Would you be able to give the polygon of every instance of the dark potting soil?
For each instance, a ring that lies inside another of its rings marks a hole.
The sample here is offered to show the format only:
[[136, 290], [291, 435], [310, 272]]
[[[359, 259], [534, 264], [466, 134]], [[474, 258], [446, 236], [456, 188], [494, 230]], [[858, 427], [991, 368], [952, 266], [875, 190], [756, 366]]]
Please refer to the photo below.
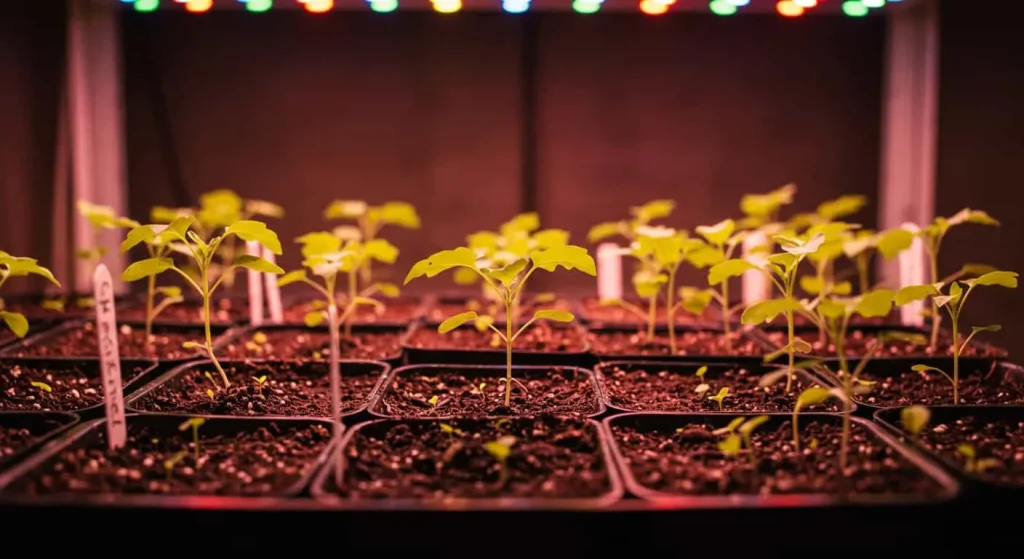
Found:
[[[703, 382], [694, 374], [681, 374], [664, 370], [649, 374], [645, 369], [624, 366], [603, 369], [605, 380], [604, 388], [612, 405], [624, 409], [639, 411], [706, 412], [768, 413], [791, 411], [800, 392], [813, 385], [799, 375], [795, 376], [790, 393], [786, 393], [785, 378], [764, 388], [758, 385], [761, 375], [744, 367], [735, 367], [712, 377], [708, 374]], [[831, 400], [826, 403], [805, 408], [806, 411], [840, 411], [840, 407]], [[717, 395], [724, 386], [729, 389], [720, 411], [718, 402], [708, 398]], [[708, 388], [698, 392], [698, 387], [706, 383]]]
[[786, 420], [773, 429], [763, 427], [753, 433], [754, 458], [744, 446], [739, 455], [731, 457], [724, 455], [717, 445], [724, 437], [713, 435], [714, 426], [697, 423], [675, 430], [638, 431], [632, 427], [613, 425], [613, 435], [620, 446], [627, 466], [640, 484], [647, 488], [667, 493], [701, 496], [816, 493], [837, 494], [912, 494], [918, 496], [937, 493], [941, 486], [862, 426], [854, 424], [851, 430], [848, 465], [844, 475], [839, 466], [841, 427], [805, 418], [799, 424], [802, 438], [800, 451], [794, 450], [791, 421]]
[[[186, 359], [197, 356], [196, 350], [182, 348], [186, 341], [203, 342], [205, 334], [202, 327], [198, 327], [194, 330], [169, 330], [153, 325], [153, 352], [148, 351], [144, 327], [121, 324], [118, 331], [118, 342], [120, 357], [126, 358]], [[82, 357], [99, 358], [98, 339], [94, 322], [88, 321], [79, 326], [31, 344], [27, 343], [11, 347], [5, 355], [9, 357]]]
[[[249, 319], [249, 312], [248, 303], [246, 299], [223, 297], [219, 298], [215, 297], [211, 300], [211, 324], [234, 324], [240, 321]], [[202, 300], [190, 299], [171, 305], [163, 310], [155, 320], [159, 321], [191, 323], [201, 325], [205, 323]], [[144, 321], [146, 317], [145, 302], [134, 303], [118, 308], [117, 313], [118, 320]], [[160, 302], [160, 296], [156, 296], [156, 303]]]
[[[490, 329], [480, 331], [473, 327], [461, 327], [444, 334], [439, 333], [436, 326], [425, 325], [416, 329], [406, 343], [412, 347], [421, 349], [505, 351], [505, 343]], [[580, 353], [585, 351], [585, 336], [578, 328], [554, 326], [542, 320], [534, 323], [516, 339], [513, 347], [514, 351]], [[496, 325], [499, 329], [503, 329], [505, 325]]]
[[668, 334], [656, 334], [653, 340], [647, 340], [646, 331], [608, 331], [594, 330], [589, 333], [592, 352], [598, 355], [614, 356], [619, 355], [643, 355], [647, 356], [670, 355], [684, 355], [707, 356], [715, 355], [762, 356], [765, 352], [756, 342], [740, 336], [734, 331], [732, 342], [728, 343], [722, 332], [710, 330], [680, 330], [676, 332], [676, 353], [672, 353]]
[[[248, 358], [282, 360], [325, 359], [329, 356], [330, 337], [327, 330], [298, 328], [260, 330], [244, 338], [233, 341], [224, 348], [224, 354], [230, 359], [244, 359]], [[392, 331], [362, 332], [355, 331], [350, 338], [343, 335], [339, 341], [341, 359], [356, 359], [385, 360], [397, 357], [401, 351], [400, 343], [405, 330]]]
[[[285, 424], [269, 423], [235, 435], [204, 435], [200, 426], [199, 458], [195, 458], [191, 426], [182, 431], [156, 428], [129, 421], [126, 447], [112, 451], [107, 450], [104, 431], [93, 444], [61, 451], [50, 461], [13, 483], [5, 492], [27, 495], [80, 494], [169, 494], [258, 495], [285, 490], [309, 472], [316, 458], [330, 441], [331, 431], [320, 425], [289, 426]], [[165, 461], [179, 459], [168, 469]]]
[[[76, 411], [103, 403], [103, 391], [98, 366], [87, 367], [75, 364], [69, 364], [60, 368], [14, 364], [0, 369], [0, 411]], [[122, 381], [126, 382], [142, 372], [145, 367], [137, 366], [121, 366]]]
[[1016, 421], [1007, 419], [990, 421], [971, 416], [966, 416], [957, 420], [927, 427], [921, 436], [921, 441], [926, 447], [958, 464], [965, 469], [967, 465], [967, 458], [957, 450], [960, 446], [966, 444], [974, 449], [976, 463], [983, 463], [984, 467], [979, 475], [997, 483], [1024, 484], [1024, 421]]
[[[592, 414], [598, 411], [597, 399], [591, 378], [577, 369], [553, 367], [548, 370], [513, 371], [512, 393], [509, 408], [504, 405], [504, 371], [496, 370], [491, 376], [469, 375], [459, 372], [457, 368], [450, 370], [436, 369], [436, 374], [426, 374], [410, 371], [393, 378], [376, 410], [381, 413], [408, 418], [446, 416], [478, 417], [487, 415]], [[437, 395], [436, 404], [432, 405], [429, 400]]]
[[[457, 420], [445, 423], [425, 422], [392, 422], [360, 429], [346, 448], [347, 464], [340, 493], [350, 499], [361, 500], [405, 498], [423, 499], [506, 497], [533, 498], [594, 498], [607, 493], [611, 488], [597, 430], [592, 424], [549, 417], [486, 422]], [[504, 468], [485, 445], [502, 437], [514, 437]], [[441, 425], [451, 427], [448, 433]]]
[[55, 427], [49, 426], [45, 426], [41, 423], [36, 427], [31, 428], [21, 427], [8, 427], [0, 426], [0, 460], [7, 458], [34, 444], [35, 440]]
[[[594, 297], [581, 299], [580, 304], [584, 316], [579, 317], [596, 323], [641, 324], [646, 325], [648, 321], [647, 313], [648, 309], [648, 302], [635, 299], [629, 299], [625, 301], [637, 307], [644, 312], [644, 317], [619, 305], [600, 305], [600, 299]], [[720, 322], [720, 318], [714, 316], [709, 306], [702, 315], [695, 315], [681, 309], [677, 310], [674, 320], [678, 324], [715, 324]], [[655, 319], [657, 323], [666, 323], [668, 314], [665, 305], [659, 302], [655, 312]]]
[[[863, 380], [876, 381], [870, 392], [856, 398], [866, 403], [880, 407], [903, 406], [918, 404], [923, 405], [953, 404], [953, 390], [951, 382], [939, 372], [916, 372], [911, 370], [907, 370], [891, 377], [866, 373], [860, 375]], [[968, 374], [962, 368], [959, 380], [960, 405], [1017, 405], [1024, 404], [1024, 385], [1004, 378], [996, 369], [994, 361], [989, 369]], [[952, 374], [951, 368], [947, 373]]]
[[[932, 353], [927, 340], [922, 344], [901, 340], [892, 340], [885, 343], [883, 348], [877, 350], [875, 358], [913, 356], [952, 356], [952, 346], [948, 337], [940, 336], [937, 351]], [[847, 336], [844, 350], [848, 357], [859, 357], [865, 355], [876, 337], [873, 333], [851, 328]], [[797, 336], [812, 345], [814, 356], [831, 358], [837, 356], [835, 346], [827, 341], [822, 342], [817, 332], [806, 332]], [[963, 352], [962, 357], [983, 357], [992, 358], [1005, 357], [1008, 353], [998, 348], [988, 348], [971, 343]], [[787, 333], [783, 331], [773, 331], [766, 334], [775, 347], [784, 347], [787, 343]]]
[[[301, 362], [303, 363], [243, 364], [222, 364], [232, 385], [225, 389], [218, 373], [213, 365], [191, 368], [181, 373], [132, 404], [132, 408], [148, 411], [186, 413], [196, 415], [258, 416], [262, 415], [330, 417], [331, 411], [329, 367], [327, 363]], [[379, 374], [347, 375], [342, 363], [341, 412], [345, 413], [365, 404], [373, 388], [380, 378]]]
[[[395, 301], [384, 299], [380, 300], [385, 306], [378, 311], [377, 307], [362, 305], [358, 307], [354, 314], [353, 322], [360, 323], [407, 323], [417, 318], [422, 304], [416, 301], [403, 300]], [[315, 309], [309, 300], [287, 306], [283, 312], [283, 320], [287, 323], [303, 324], [306, 315]]]

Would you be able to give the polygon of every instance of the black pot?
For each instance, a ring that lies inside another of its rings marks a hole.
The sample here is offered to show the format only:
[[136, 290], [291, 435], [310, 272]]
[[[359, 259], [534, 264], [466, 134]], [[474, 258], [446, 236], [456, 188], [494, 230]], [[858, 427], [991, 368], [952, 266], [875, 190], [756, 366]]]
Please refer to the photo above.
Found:
[[[60, 358], [0, 358], [0, 374], [6, 374], [10, 367], [18, 365], [30, 368], [46, 368], [59, 375], [61, 372], [76, 367], [80, 369], [90, 378], [100, 378], [100, 359]], [[157, 368], [157, 362], [153, 360], [143, 360], [125, 359], [121, 361], [122, 379], [122, 392], [127, 395], [141, 386]], [[66, 409], [54, 411], [74, 413], [85, 421], [105, 414], [105, 404], [101, 403], [79, 409]]]
[[[392, 499], [369, 501], [349, 500], [337, 494], [334, 477], [335, 463], [328, 463], [317, 475], [311, 488], [311, 494], [317, 500], [331, 507], [347, 509], [394, 510], [493, 510], [497, 511], [554, 509], [563, 510], [583, 510], [602, 509], [613, 505], [619, 501], [624, 493], [623, 486], [613, 462], [609, 439], [601, 424], [592, 419], [587, 419], [588, 427], [596, 430], [600, 441], [601, 450], [610, 488], [603, 496], [592, 498], [525, 498], [513, 497], [491, 498], [464, 498], [446, 497], [426, 500], [410, 499]], [[341, 459], [341, 473], [343, 477], [346, 462], [343, 458], [345, 450], [359, 432], [368, 431], [380, 433], [397, 424], [424, 423], [435, 423], [434, 419], [420, 419], [398, 420], [381, 419], [357, 425], [346, 432], [341, 441], [335, 460]], [[477, 422], [484, 420], [459, 420], [459, 425]]]
[[[438, 323], [419, 323], [412, 325], [402, 345], [406, 364], [433, 364], [438, 363], [476, 365], [505, 365], [507, 359], [505, 346], [491, 350], [467, 349], [448, 349], [420, 348], [412, 346], [409, 342], [418, 328], [437, 329]], [[570, 324], [563, 327], [575, 329], [583, 341], [583, 347], [580, 351], [570, 352], [552, 352], [525, 350], [513, 348], [512, 361], [514, 365], [551, 365], [585, 367], [591, 365], [590, 349], [585, 330], [579, 325]], [[470, 329], [474, 326], [460, 326], [459, 329]], [[499, 328], [504, 326], [495, 324]]]
[[[401, 377], [427, 373], [434, 374], [441, 371], [453, 371], [472, 377], [495, 381], [506, 376], [506, 367], [493, 365], [449, 365], [428, 364], [424, 365], [409, 365], [394, 369], [388, 374], [368, 406], [368, 412], [375, 417], [394, 419], [405, 419], [404, 416], [390, 414], [383, 408], [383, 400]], [[549, 366], [521, 366], [513, 366], [513, 379], [520, 379], [532, 372], [542, 373], [554, 368], [566, 370], [587, 376], [592, 382], [593, 389], [594, 411], [586, 416], [591, 418], [601, 416], [606, 410], [596, 377], [592, 371], [579, 367]], [[456, 416], [438, 414], [437, 416], [418, 417], [414, 419], [450, 419]], [[507, 417], [502, 414], [488, 417]]]
[[[39, 345], [45, 344], [69, 331], [82, 327], [88, 320], [66, 322], [37, 335], [28, 337], [20, 343], [8, 346], [0, 351], [0, 357], [16, 357], [26, 359], [58, 359], [55, 357], [44, 356], [40, 357], [30, 356], [22, 356], [18, 353], [26, 346]], [[203, 341], [202, 325], [172, 324], [153, 324], [154, 333], [166, 332], [197, 331], [196, 341]], [[232, 337], [233, 330], [225, 326], [210, 326], [215, 350], [223, 347]], [[174, 363], [182, 363], [204, 356], [205, 352], [197, 349], [194, 356], [172, 359], [157, 359], [161, 364]], [[144, 323], [129, 321], [118, 321], [117, 326], [127, 325], [134, 329], [142, 330], [146, 327]], [[98, 355], [67, 356], [66, 359], [80, 360], [99, 359]], [[147, 360], [144, 358], [126, 358], [130, 360]]]
[[[601, 353], [591, 345], [591, 352], [597, 363], [612, 361], [645, 361], [678, 362], [731, 363], [754, 366], [763, 363], [763, 355], [704, 355], [696, 354], [678, 355], [644, 354], [640, 353], [632, 354], [613, 354]], [[589, 328], [590, 334], [605, 332], [612, 333], [646, 333], [646, 326], [618, 326], [616, 327], [595, 327]], [[684, 332], [703, 331], [721, 333], [725, 331], [720, 327], [705, 327], [689, 325], [676, 325], [676, 331], [677, 335]], [[763, 346], [763, 342], [748, 330], [739, 329], [735, 335], [737, 342], [741, 339], [753, 341]], [[667, 336], [667, 328], [659, 327], [655, 330], [657, 336]]]
[[[877, 422], [896, 435], [899, 439], [944, 465], [947, 469], [960, 477], [970, 488], [984, 493], [1005, 495], [1008, 490], [1019, 497], [1024, 495], [1024, 476], [1017, 482], [1002, 482], [986, 472], [979, 473], [967, 472], [965, 466], [951, 455], [956, 450], [951, 448], [949, 453], [936, 451], [920, 441], [912, 437], [902, 428], [901, 413], [904, 407], [892, 407], [876, 411], [874, 416]], [[967, 416], [972, 416], [982, 421], [1006, 421], [1017, 424], [1024, 422], [1024, 406], [962, 406], [943, 405], [929, 407], [931, 418], [927, 429], [932, 429], [935, 425], [952, 423]]]
[[0, 325], [0, 350], [12, 346], [20, 344], [24, 340], [45, 333], [67, 321], [63, 319], [29, 319], [29, 329], [25, 338], [19, 338], [12, 333], [5, 325]]
[[[179, 375], [193, 369], [213, 366], [209, 359], [181, 364], [149, 383], [125, 400], [126, 409], [130, 412], [147, 415], [165, 415], [188, 416], [193, 415], [183, 412], [161, 411], [157, 412], [146, 409], [143, 399], [161, 388]], [[389, 364], [377, 361], [355, 360], [340, 360], [342, 376], [357, 376], [372, 375], [377, 377], [376, 382], [362, 405], [354, 409], [342, 413], [341, 417], [347, 418], [364, 413], [372, 400], [380, 389], [391, 368]], [[303, 374], [329, 376], [329, 361], [303, 361], [295, 360], [286, 362], [295, 365]], [[220, 360], [221, 366], [243, 366], [248, 364], [271, 365], [285, 362], [262, 360]], [[246, 416], [210, 415], [206, 417], [284, 417], [262, 415]]]
[[[258, 327], [247, 326], [234, 329], [231, 336], [224, 343], [237, 343], [250, 338], [257, 332], [293, 331], [297, 332], [315, 332], [327, 334], [329, 328], [325, 325], [319, 325], [313, 328], [309, 328], [304, 325], [274, 324], [266, 323]], [[352, 325], [353, 336], [361, 333], [388, 332], [400, 334], [400, 341], [404, 339], [410, 329], [410, 325], [366, 324]], [[372, 360], [385, 362], [394, 367], [402, 365], [403, 358], [400, 344], [400, 348], [385, 356]]]
[[[626, 368], [633, 371], [639, 370], [654, 374], [664, 371], [671, 375], [682, 376], [693, 376], [703, 366], [708, 367], [705, 376], [714, 387], [714, 380], [720, 378], [724, 373], [741, 367], [746, 368], [756, 375], [760, 375], [786, 368], [773, 365], [760, 364], [750, 365], [718, 362], [707, 364], [697, 361], [690, 362], [670, 361], [607, 361], [597, 365], [594, 370], [601, 388], [602, 401], [611, 412], [655, 412], [660, 410], [652, 410], [619, 406], [612, 403], [612, 391], [605, 373], [617, 367]], [[674, 413], [725, 414], [733, 417], [740, 413], [768, 413], [759, 411], [751, 412], [740, 412], [728, 409], [728, 399], [726, 399], [725, 410], [710, 412], [702, 410], [662, 410]], [[819, 385], [830, 387], [824, 380], [801, 369], [797, 369], [795, 373], [809, 385]], [[794, 390], [791, 399], [794, 405], [799, 392]], [[716, 391], [712, 389], [706, 395], [711, 395]], [[778, 383], [784, 385], [786, 381], [782, 379]], [[838, 403], [835, 412], [841, 411]], [[856, 405], [852, 408], [856, 410]]]
[[0, 457], [0, 473], [38, 449], [43, 445], [78, 424], [80, 420], [79, 416], [73, 413], [59, 412], [24, 412], [0, 411], [0, 428], [29, 429], [34, 438], [29, 444], [17, 450], [11, 455]]
[[[622, 475], [627, 491], [637, 497], [667, 508], [752, 508], [827, 507], [846, 505], [911, 505], [945, 503], [957, 495], [961, 489], [955, 479], [914, 450], [897, 442], [888, 432], [861, 418], [851, 419], [858, 425], [868, 430], [918, 468], [923, 475], [933, 479], [942, 486], [941, 495], [932, 498], [911, 494], [893, 496], [863, 494], [843, 497], [830, 494], [789, 494], [779, 495], [765, 494], [728, 494], [709, 496], [696, 496], [676, 494], [654, 490], [639, 484], [621, 450], [613, 429], [617, 425], [629, 425], [644, 431], [671, 430], [698, 422], [724, 427], [738, 415], [718, 414], [629, 413], [606, 418], [603, 422], [608, 432], [616, 462]], [[841, 414], [800, 413], [801, 426], [814, 422], [842, 423]], [[772, 427], [792, 418], [792, 414], [762, 414], [769, 416], [769, 420], [762, 429]], [[749, 417], [756, 414], [742, 414]]]
[[[327, 461], [333, 445], [329, 442], [310, 463], [301, 477], [286, 487], [259, 496], [198, 494], [178, 495], [94, 493], [90, 494], [66, 494], [35, 496], [19, 494], [15, 489], [19, 481], [45, 467], [58, 455], [68, 450], [95, 447], [100, 444], [106, 428], [104, 419], [97, 419], [83, 425], [68, 436], [45, 446], [42, 450], [0, 475], [0, 504], [8, 505], [95, 506], [140, 506], [147, 507], [224, 509], [273, 507], [281, 499], [296, 497], [303, 492], [319, 468]], [[301, 427], [320, 424], [330, 430], [333, 424], [329, 421], [310, 418], [209, 418], [200, 431], [200, 436], [217, 435], [231, 435], [271, 425]], [[144, 415], [128, 414], [127, 419], [129, 428], [140, 423], [173, 434], [178, 434], [183, 417], [174, 415]]]

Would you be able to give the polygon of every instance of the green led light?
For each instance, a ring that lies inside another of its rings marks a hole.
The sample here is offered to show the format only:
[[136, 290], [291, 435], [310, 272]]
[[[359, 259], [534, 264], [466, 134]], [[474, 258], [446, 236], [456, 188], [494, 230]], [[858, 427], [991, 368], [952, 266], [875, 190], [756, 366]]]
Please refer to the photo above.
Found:
[[156, 10], [159, 6], [159, 0], [136, 0], [133, 4], [136, 11], [141, 12], [152, 12]]
[[852, 17], [862, 17], [868, 14], [868, 9], [860, 0], [848, 0], [843, 3], [842, 8], [845, 14]]
[[386, 13], [395, 11], [398, 7], [398, 0], [371, 0], [370, 6], [373, 11], [379, 13]]
[[601, 2], [598, 0], [574, 0], [572, 6], [577, 13], [586, 14], [592, 14], [598, 12], [601, 6]]
[[726, 0], [713, 0], [710, 4], [710, 10], [714, 13], [718, 15], [726, 16], [735, 14], [737, 11], [737, 7]]
[[246, 3], [246, 9], [250, 12], [264, 12], [268, 10], [272, 7], [272, 0], [248, 0]]

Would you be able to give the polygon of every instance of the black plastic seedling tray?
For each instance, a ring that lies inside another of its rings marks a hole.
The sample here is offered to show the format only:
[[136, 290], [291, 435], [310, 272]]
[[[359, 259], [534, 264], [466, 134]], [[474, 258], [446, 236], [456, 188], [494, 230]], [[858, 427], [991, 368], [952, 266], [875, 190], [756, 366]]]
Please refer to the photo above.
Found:
[[34, 438], [29, 444], [6, 456], [0, 456], [0, 474], [12, 465], [31, 455], [48, 441], [56, 438], [79, 423], [80, 419], [77, 414], [65, 412], [0, 411], [0, 427], [20, 429], [28, 429]]

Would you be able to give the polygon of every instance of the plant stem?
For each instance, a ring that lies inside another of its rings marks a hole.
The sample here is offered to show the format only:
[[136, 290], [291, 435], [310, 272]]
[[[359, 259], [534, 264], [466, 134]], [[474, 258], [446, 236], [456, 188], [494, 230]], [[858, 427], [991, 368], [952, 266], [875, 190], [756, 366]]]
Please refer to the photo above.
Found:
[[[930, 342], [930, 346], [932, 354], [936, 353], [938, 344], [940, 311], [932, 296], [932, 325]], [[929, 254], [931, 262], [931, 280], [934, 284], [939, 281], [938, 272], [938, 261], [936, 251], [930, 251]]]
[[[841, 327], [834, 341], [840, 365], [840, 370], [843, 375], [845, 392], [840, 455], [840, 468], [841, 472], [845, 470], [847, 465], [847, 454], [849, 442], [852, 410], [853, 376], [849, 370], [848, 361], [845, 352], [845, 340], [849, 317], [844, 317]], [[869, 359], [870, 355], [865, 355], [861, 359]]]
[[648, 341], [653, 340], [655, 332], [656, 316], [656, 309], [657, 297], [655, 295], [650, 297], [649, 301], [648, 322], [647, 337]]
[[859, 293], [863, 295], [869, 291], [868, 274], [869, 262], [867, 252], [865, 251], [859, 254], [855, 260], [859, 281]]
[[196, 461], [198, 461], [200, 457], [199, 445], [199, 441], [198, 426], [194, 424], [192, 426], [194, 445], [194, 456]]
[[791, 392], [794, 374], [795, 360], [795, 353], [793, 345], [795, 336], [794, 317], [793, 311], [789, 310], [786, 314], [788, 331], [788, 368], [786, 388], [787, 395]]
[[798, 425], [798, 409], [794, 409], [793, 414], [792, 420], [793, 438], [794, 448], [796, 452], [800, 452], [800, 443]]
[[511, 319], [512, 301], [507, 295], [505, 304], [506, 310], [506, 377], [505, 400], [505, 406], [507, 409], [510, 405], [512, 375], [512, 347], [513, 343], [512, 339], [513, 335], [512, 328], [513, 328]]
[[[827, 265], [827, 260], [822, 260], [817, 267], [817, 277], [819, 284], [819, 293], [823, 299], [826, 294], [826, 278], [825, 269]], [[827, 339], [824, 324], [819, 324], [819, 342], [824, 346]]]
[[732, 344], [730, 328], [731, 316], [731, 310], [729, 302], [728, 279], [725, 279], [722, 283], [722, 301], [721, 301], [723, 320], [724, 334], [726, 347], [730, 354], [732, 350]]
[[959, 359], [962, 348], [959, 343], [958, 326], [958, 316], [954, 316], [952, 322], [953, 354], [953, 393], [954, 405], [959, 405]]
[[352, 330], [351, 324], [355, 313], [355, 299], [357, 295], [357, 280], [356, 271], [348, 272], [348, 303], [350, 310], [344, 314], [346, 314], [344, 322], [344, 330], [346, 338], [351, 338]]
[[204, 267], [201, 273], [203, 292], [205, 339], [206, 348], [209, 356], [221, 377], [225, 388], [229, 387], [230, 383], [224, 370], [217, 360], [213, 350], [211, 326], [210, 294], [209, 289], [208, 277], [206, 268]]
[[147, 353], [153, 353], [153, 345], [151, 340], [152, 336], [152, 324], [154, 320], [154, 302], [156, 282], [156, 275], [151, 275], [148, 279], [148, 283], [146, 307], [145, 342]]
[[673, 267], [669, 274], [668, 290], [666, 294], [667, 322], [669, 334], [671, 356], [677, 354], [675, 331], [675, 323], [674, 319], [675, 313], [673, 307], [673, 293], [677, 268]]

